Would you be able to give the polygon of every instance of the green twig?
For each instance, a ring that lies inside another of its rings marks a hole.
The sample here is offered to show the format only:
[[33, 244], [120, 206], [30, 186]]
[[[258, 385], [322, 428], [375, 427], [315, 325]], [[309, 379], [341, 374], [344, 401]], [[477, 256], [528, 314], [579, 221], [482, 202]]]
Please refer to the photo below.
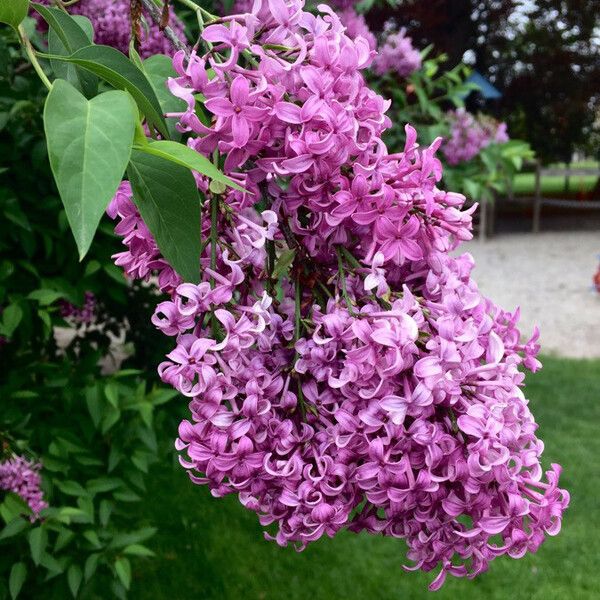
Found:
[[67, 5], [61, 0], [53, 0], [53, 4], [59, 9], [68, 14], [68, 12], [65, 7]]
[[[210, 233], [210, 269], [216, 271], [218, 235], [218, 215], [219, 199], [216, 194], [212, 194], [210, 200], [210, 216], [211, 220]], [[215, 287], [215, 279], [211, 276], [210, 283], [211, 281], [211, 287]]]
[[18, 31], [21, 42], [32, 65], [41, 80], [49, 91], [52, 87], [52, 84], [46, 75], [38, 60], [34, 49], [22, 25], [18, 25]]
[[345, 272], [342, 257], [342, 250], [340, 246], [336, 246], [336, 251], [338, 259], [338, 276], [342, 291], [342, 295], [346, 303], [349, 312], [351, 316], [355, 316], [356, 312], [354, 311], [352, 303], [348, 295], [346, 283]]

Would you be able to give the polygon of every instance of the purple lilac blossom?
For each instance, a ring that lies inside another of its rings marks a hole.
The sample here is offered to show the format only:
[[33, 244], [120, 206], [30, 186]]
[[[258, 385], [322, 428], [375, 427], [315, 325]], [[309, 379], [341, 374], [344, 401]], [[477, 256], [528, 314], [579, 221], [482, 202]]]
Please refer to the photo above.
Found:
[[[130, 0], [81, 0], [68, 8], [69, 13], [75, 15], [83, 15], [90, 19], [94, 28], [94, 43], [111, 46], [128, 55], [129, 44], [131, 36], [130, 9]], [[139, 51], [142, 58], [146, 58], [155, 54], [163, 54], [172, 55], [174, 50], [171, 44], [144, 10], [147, 27], [141, 26], [142, 40]], [[184, 28], [183, 24], [171, 8], [169, 25], [181, 39], [185, 39]], [[52, 0], [39, 0], [43, 4], [53, 5]]]
[[453, 165], [468, 161], [477, 156], [482, 149], [493, 143], [503, 143], [509, 140], [506, 123], [500, 122], [486, 115], [474, 115], [463, 108], [447, 112], [447, 118], [450, 123], [450, 136], [441, 147], [448, 164]]
[[407, 77], [420, 68], [422, 63], [420, 52], [413, 47], [411, 38], [406, 35], [406, 29], [402, 28], [398, 31], [388, 29], [384, 39], [378, 50], [378, 54], [373, 63], [373, 69], [379, 75], [383, 75], [387, 73], [396, 73], [401, 77]]
[[38, 518], [40, 511], [49, 505], [43, 500], [43, 493], [41, 489], [41, 478], [39, 473], [41, 469], [41, 464], [30, 461], [18, 455], [14, 455], [9, 459], [0, 464], [0, 489], [17, 494], [26, 502], [33, 513], [33, 519]]
[[[390, 154], [381, 137], [392, 124], [385, 113], [391, 104], [368, 87], [362, 73], [375, 57], [364, 38], [350, 39], [335, 12], [322, 5], [318, 14], [305, 13], [301, 0], [256, 0], [252, 12], [206, 28], [201, 36], [214, 45], [212, 54], [174, 55], [175, 77], [168, 82], [171, 92], [188, 103], [187, 111], [174, 115], [191, 148], [208, 157], [216, 150], [225, 157], [224, 171], [247, 191], [230, 190], [213, 197], [206, 178], [196, 175], [198, 187], [206, 195], [200, 226], [203, 240], [210, 239], [209, 204], [218, 202], [216, 264], [211, 261], [211, 243], [201, 252], [201, 283], [183, 282], [162, 256], [133, 203], [129, 183], [123, 183], [108, 209], [126, 249], [114, 257], [131, 278], [157, 277], [166, 298], [157, 305], [151, 322], [175, 342], [158, 369], [161, 378], [189, 399], [190, 418], [181, 422], [176, 447], [193, 483], [208, 486], [215, 497], [233, 494], [271, 530], [265, 537], [301, 550], [313, 541], [344, 529], [404, 538], [408, 546], [409, 569], [440, 570], [430, 587], [437, 590], [448, 575], [473, 577], [485, 571], [492, 559], [505, 554], [514, 558], [536, 551], [547, 535], [557, 535], [570, 496], [557, 485], [561, 467], [555, 464], [544, 474], [540, 461], [543, 446], [522, 388], [524, 375], [519, 368], [539, 369], [537, 333], [523, 342], [518, 328], [519, 312], [507, 313], [481, 294], [471, 275], [474, 264], [470, 254], [453, 255], [461, 241], [471, 239], [473, 207], [463, 211], [464, 196], [437, 188], [443, 169], [436, 155], [442, 139], [420, 148], [415, 130], [407, 125], [404, 151]], [[269, 246], [279, 257], [290, 246], [296, 254], [290, 273], [279, 280], [276, 294], [267, 264]], [[197, 94], [202, 94], [212, 119], [208, 125], [195, 113]]]

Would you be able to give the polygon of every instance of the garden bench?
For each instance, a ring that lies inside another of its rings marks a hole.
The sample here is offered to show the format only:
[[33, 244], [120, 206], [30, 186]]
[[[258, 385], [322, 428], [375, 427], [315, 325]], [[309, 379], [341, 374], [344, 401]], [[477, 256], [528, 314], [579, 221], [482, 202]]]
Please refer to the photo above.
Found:
[[600, 209], [600, 197], [595, 199], [587, 200], [582, 200], [570, 198], [566, 198], [544, 197], [542, 193], [541, 180], [543, 176], [564, 176], [568, 182], [570, 177], [577, 176], [585, 176], [596, 175], [600, 176], [600, 172], [598, 168], [555, 168], [542, 168], [538, 162], [535, 173], [535, 194], [533, 198], [534, 203], [532, 229], [534, 233], [538, 233], [540, 229], [540, 223], [541, 211], [543, 206], [552, 206], [560, 208], [587, 209]]

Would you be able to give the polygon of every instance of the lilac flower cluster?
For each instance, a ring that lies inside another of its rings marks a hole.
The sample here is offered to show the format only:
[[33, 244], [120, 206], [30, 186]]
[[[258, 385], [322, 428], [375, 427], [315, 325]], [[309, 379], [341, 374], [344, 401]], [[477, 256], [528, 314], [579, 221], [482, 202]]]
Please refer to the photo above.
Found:
[[420, 53], [412, 44], [412, 39], [406, 35], [406, 29], [402, 28], [398, 30], [388, 26], [386, 29], [385, 37], [378, 50], [378, 54], [373, 64], [374, 71], [379, 75], [383, 75], [390, 72], [396, 73], [401, 77], [407, 77], [417, 70], [421, 68], [422, 61]]
[[[524, 378], [518, 367], [539, 368], [537, 335], [523, 344], [517, 325], [519, 313], [507, 313], [482, 296], [470, 275], [474, 263], [470, 255], [451, 256], [461, 240], [471, 239], [471, 209], [462, 211], [464, 196], [436, 188], [443, 171], [435, 154], [442, 140], [419, 148], [414, 129], [407, 125], [405, 151], [390, 155], [381, 137], [391, 124], [385, 113], [390, 103], [369, 89], [361, 72], [371, 65], [374, 54], [364, 38], [349, 39], [338, 17], [324, 5], [316, 15], [303, 11], [302, 0], [256, 0], [251, 13], [227, 17], [203, 30], [202, 38], [213, 46], [205, 55], [175, 55], [171, 93], [187, 102], [187, 111], [176, 115], [190, 146], [205, 156], [224, 155], [223, 170], [247, 191], [220, 190], [198, 174], [197, 183], [203, 195], [201, 283], [182, 282], [162, 257], [132, 201], [129, 185], [124, 182], [108, 210], [127, 249], [115, 258], [132, 278], [158, 274], [159, 285], [170, 297], [157, 305], [152, 321], [165, 335], [175, 337], [174, 347], [158, 368], [161, 378], [190, 399], [191, 418], [181, 423], [176, 446], [193, 482], [208, 486], [215, 497], [236, 493], [244, 506], [257, 513], [269, 539], [301, 548], [325, 535], [333, 536], [343, 528], [405, 538], [413, 569], [442, 569], [430, 588], [439, 589], [447, 575], [475, 577], [498, 555], [521, 556], [538, 548], [546, 534], [557, 534], [569, 497], [558, 485], [560, 467], [553, 464], [544, 481], [540, 458], [543, 447], [521, 388]], [[209, 124], [195, 113], [199, 93], [212, 117]]]
[[[94, 28], [94, 43], [111, 46], [127, 54], [131, 37], [130, 8], [130, 0], [83, 0], [69, 7], [69, 13], [76, 15], [82, 15], [90, 19]], [[160, 31], [158, 27], [144, 11], [147, 26], [141, 27], [142, 39], [139, 51], [142, 58], [146, 58], [155, 54], [173, 55], [173, 48], [171, 44]], [[183, 24], [171, 10], [169, 26], [183, 39], [185, 38]], [[52, 0], [39, 0], [42, 4], [53, 5]]]
[[41, 468], [41, 464], [29, 461], [23, 457], [14, 454], [10, 459], [0, 463], [0, 489], [5, 491], [12, 492], [18, 495], [26, 502], [33, 513], [33, 519], [38, 518], [40, 511], [47, 508], [48, 504], [43, 500], [43, 493], [41, 489], [41, 478], [39, 473]]
[[83, 306], [79, 307], [67, 301], [63, 301], [60, 305], [60, 313], [62, 317], [76, 324], [90, 324], [94, 319], [96, 315], [97, 303], [96, 297], [91, 291], [86, 292]]
[[447, 118], [450, 124], [450, 138], [443, 143], [442, 150], [449, 164], [454, 165], [468, 161], [477, 156], [482, 149], [493, 143], [506, 143], [509, 139], [506, 123], [500, 122], [486, 115], [474, 115], [463, 108], [447, 112]]

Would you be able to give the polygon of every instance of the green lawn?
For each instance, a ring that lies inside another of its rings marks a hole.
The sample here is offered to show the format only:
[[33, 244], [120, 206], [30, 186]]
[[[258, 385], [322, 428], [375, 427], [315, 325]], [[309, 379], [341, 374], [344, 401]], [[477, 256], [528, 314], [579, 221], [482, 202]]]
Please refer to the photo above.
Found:
[[560, 536], [548, 539], [537, 554], [518, 560], [500, 558], [493, 562], [488, 572], [474, 581], [449, 579], [441, 591], [433, 595], [426, 590], [434, 575], [406, 573], [401, 569], [405, 547], [401, 541], [365, 535], [344, 534], [332, 539], [321, 540], [300, 554], [263, 540], [257, 520], [233, 499], [213, 500], [206, 489], [191, 484], [182, 470], [165, 469], [155, 478], [149, 491], [146, 509], [148, 516], [161, 525], [153, 544], [157, 557], [140, 565], [135, 573], [131, 597], [135, 599], [304, 600], [406, 600], [425, 598], [445, 599], [576, 600], [600, 598], [600, 515], [598, 500], [600, 489], [600, 361], [571, 361], [546, 358], [543, 371], [530, 377], [527, 389], [532, 408], [540, 425], [540, 435], [546, 443], [545, 464], [556, 461], [564, 465], [562, 484], [570, 490], [572, 499]]
[[[532, 172], [516, 173], [513, 183], [513, 191], [516, 196], [524, 196], [533, 195], [535, 191], [535, 174]], [[590, 192], [596, 184], [598, 176], [571, 176], [569, 184], [569, 194], [574, 195]], [[565, 192], [565, 178], [560, 176], [548, 176], [542, 178], [541, 185], [543, 195], [557, 195]], [[598, 163], [592, 162], [585, 162], [573, 165], [573, 168], [598, 168]], [[564, 167], [565, 165], [560, 164], [552, 165], [553, 167]]]

